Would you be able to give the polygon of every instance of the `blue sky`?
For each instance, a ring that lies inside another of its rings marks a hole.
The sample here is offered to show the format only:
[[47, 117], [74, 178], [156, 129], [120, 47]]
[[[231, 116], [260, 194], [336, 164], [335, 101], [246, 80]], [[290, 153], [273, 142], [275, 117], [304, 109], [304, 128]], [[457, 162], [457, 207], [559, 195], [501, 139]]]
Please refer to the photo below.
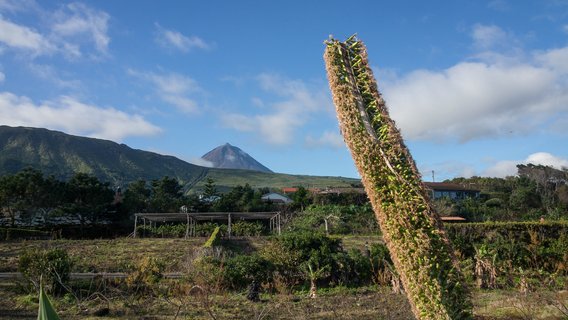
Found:
[[366, 43], [380, 88], [425, 180], [430, 181], [434, 169], [437, 180], [461, 176], [503, 176], [515, 174], [515, 164], [531, 162], [568, 168], [568, 9], [568, 1], [556, 0], [530, 1], [305, 1], [60, 1], [0, 0], [0, 125], [43, 127], [78, 135], [108, 139], [137, 148], [175, 156], [191, 162], [208, 165], [198, 158], [214, 147], [228, 142], [241, 148], [272, 170], [285, 173], [358, 177], [355, 167], [340, 135], [326, 77], [323, 59], [324, 41], [330, 34], [342, 40], [355, 32]]

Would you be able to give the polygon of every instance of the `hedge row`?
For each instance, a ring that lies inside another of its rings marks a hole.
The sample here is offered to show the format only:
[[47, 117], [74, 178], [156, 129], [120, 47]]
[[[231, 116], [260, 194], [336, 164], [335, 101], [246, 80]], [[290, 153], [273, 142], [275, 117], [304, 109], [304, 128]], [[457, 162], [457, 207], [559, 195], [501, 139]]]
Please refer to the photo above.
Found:
[[513, 267], [518, 268], [540, 270], [552, 272], [568, 273], [568, 222], [495, 222], [497, 223], [487, 222], [483, 223], [453, 224], [444, 225], [449, 237], [459, 255], [465, 259], [474, 258], [479, 247], [484, 246], [502, 262], [510, 262]]

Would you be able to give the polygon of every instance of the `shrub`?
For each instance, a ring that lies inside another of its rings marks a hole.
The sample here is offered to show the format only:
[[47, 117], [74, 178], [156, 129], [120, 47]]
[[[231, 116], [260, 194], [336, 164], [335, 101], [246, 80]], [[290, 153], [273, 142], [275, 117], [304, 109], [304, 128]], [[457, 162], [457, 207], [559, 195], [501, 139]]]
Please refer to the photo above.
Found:
[[151, 292], [153, 289], [155, 284], [159, 283], [163, 277], [164, 267], [164, 263], [153, 257], [148, 257], [146, 256], [141, 259], [131, 272], [127, 275], [126, 282], [127, 286], [136, 293], [144, 293]]
[[218, 226], [220, 229], [221, 236], [227, 233], [227, 225], [221, 225], [217, 223], [211, 222], [203, 222], [205, 223], [200, 223], [196, 224], [195, 229], [196, 236], [203, 237], [211, 236], [210, 235]]
[[353, 249], [349, 251], [344, 263], [349, 263], [349, 268], [346, 281], [344, 283], [347, 285], [359, 286], [369, 284], [371, 280], [372, 276], [371, 259], [365, 255], [359, 250]]
[[262, 223], [260, 222], [236, 221], [231, 226], [231, 231], [232, 235], [237, 236], [255, 236], [255, 237], [263, 235], [265, 233], [265, 229]]
[[367, 204], [362, 206], [350, 205], [311, 205], [293, 219], [289, 229], [296, 231], [317, 231], [323, 233], [326, 231], [325, 226], [327, 220], [328, 234], [369, 234], [378, 232], [378, 226], [371, 207]]
[[527, 270], [541, 270], [552, 273], [557, 271], [564, 275], [568, 270], [566, 264], [568, 248], [568, 223], [562, 222], [501, 222], [497, 223], [488, 222], [484, 223], [450, 224], [445, 226], [448, 236], [461, 257], [465, 259], [473, 259], [477, 253], [475, 247], [483, 245], [489, 250], [495, 252], [497, 259], [497, 264], [502, 268], [506, 267], [512, 270], [520, 268]]
[[154, 228], [153, 232], [154, 234], [155, 232], [156, 236], [166, 237], [172, 237], [177, 238], [184, 237], [186, 232], [186, 228], [187, 228], [186, 224], [163, 224], [156, 228]]
[[223, 288], [223, 284], [225, 268], [226, 253], [222, 247], [213, 247], [209, 248], [200, 248], [193, 252], [192, 257], [190, 258], [185, 266], [187, 279], [194, 285], [195, 293], [204, 294], [206, 295], [211, 293], [220, 292]]
[[70, 271], [72, 267], [72, 262], [65, 250], [56, 248], [45, 251], [37, 248], [24, 251], [20, 257], [19, 262], [18, 269], [29, 283], [37, 290], [39, 290], [40, 281], [43, 282], [47, 292], [58, 294], [63, 293], [64, 285], [69, 279]]
[[274, 267], [272, 263], [258, 254], [253, 254], [251, 255], [238, 255], [227, 260], [224, 275], [225, 281], [228, 287], [235, 289], [243, 289], [250, 285], [253, 280], [260, 284], [264, 283], [268, 283], [272, 281], [272, 274]]
[[[275, 239], [273, 243], [266, 247], [262, 252], [262, 256], [272, 263], [275, 268], [275, 277], [288, 289], [297, 284], [303, 281], [309, 280], [308, 272], [310, 265], [314, 273], [321, 273], [319, 280], [328, 281], [339, 278], [342, 267], [339, 263], [338, 254], [343, 253], [340, 239], [332, 238], [326, 236], [320, 233], [316, 233], [306, 232], [287, 233]], [[323, 272], [323, 270], [329, 270], [329, 272]]]

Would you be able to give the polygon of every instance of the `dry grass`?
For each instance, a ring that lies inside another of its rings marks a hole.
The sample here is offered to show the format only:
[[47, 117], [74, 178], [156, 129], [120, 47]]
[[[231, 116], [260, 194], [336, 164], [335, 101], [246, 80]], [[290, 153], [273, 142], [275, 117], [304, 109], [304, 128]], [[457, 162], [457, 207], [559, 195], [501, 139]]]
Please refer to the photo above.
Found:
[[475, 292], [474, 299], [474, 307], [475, 313], [479, 318], [484, 319], [506, 320], [507, 319], [520, 319], [527, 320], [531, 319], [564, 320], [568, 319], [568, 311], [565, 306], [568, 306], [568, 291], [555, 291], [541, 290], [534, 292], [530, 292], [526, 294], [522, 294], [517, 291], [507, 290], [482, 290]]
[[[351, 319], [414, 319], [405, 295], [394, 294], [387, 288], [360, 288], [358, 289], [337, 289], [322, 292], [316, 299], [307, 298], [307, 293], [297, 293], [293, 295], [263, 295], [260, 304], [247, 301], [244, 294], [224, 294], [211, 297], [211, 307], [208, 313], [199, 295], [179, 295], [167, 299], [158, 296], [137, 298], [118, 294], [109, 298], [109, 302], [102, 299], [93, 299], [84, 303], [81, 310], [74, 303], [63, 299], [52, 299], [61, 316], [66, 319], [174, 319], [179, 307], [178, 319], [212, 319], [211, 313], [217, 319]], [[555, 320], [567, 319], [565, 314], [557, 308], [563, 304], [568, 306], [568, 292], [539, 291], [523, 295], [511, 290], [474, 290], [474, 310], [475, 318], [481, 320], [525, 320], [532, 319]], [[16, 317], [24, 319], [33, 319], [37, 308], [37, 301], [32, 297], [15, 293], [14, 284], [8, 285], [4, 283], [0, 288], [0, 295], [4, 298], [0, 302], [0, 319], [12, 319]], [[96, 312], [108, 307], [108, 314], [104, 316], [95, 316]], [[176, 286], [172, 279], [166, 286]]]
[[[335, 288], [322, 291], [317, 299], [307, 299], [307, 293], [292, 295], [263, 295], [263, 303], [252, 303], [246, 300], [243, 294], [229, 294], [214, 296], [212, 300], [212, 310], [218, 319], [407, 319], [414, 319], [405, 295], [393, 295], [388, 288], [370, 288], [348, 289]], [[158, 257], [165, 263], [168, 271], [180, 271], [183, 263], [193, 250], [206, 242], [205, 238], [187, 239], [141, 239], [26, 241], [0, 243], [0, 270], [16, 271], [19, 253], [30, 247], [56, 247], [65, 248], [76, 262], [75, 272], [94, 270], [111, 272], [123, 270], [142, 256]], [[181, 304], [179, 319], [211, 319], [198, 297], [173, 291], [170, 299], [158, 295], [141, 299], [130, 296], [118, 286], [107, 283], [105, 294], [109, 299], [109, 315], [97, 318], [92, 314], [108, 305], [104, 299], [93, 299], [86, 302], [83, 309], [79, 310], [74, 302], [60, 298], [53, 301], [66, 319], [172, 319]], [[522, 295], [517, 289], [503, 290], [474, 290], [474, 313], [477, 319], [489, 320], [524, 319], [568, 319], [568, 291], [540, 290]], [[0, 319], [33, 319], [36, 313], [37, 305], [35, 297], [22, 294], [16, 282], [11, 281], [0, 281]], [[345, 249], [362, 248], [367, 241], [370, 245], [378, 241], [378, 236], [351, 236], [343, 239]], [[267, 242], [266, 238], [232, 241], [231, 245], [236, 250], [247, 251], [264, 246]], [[163, 284], [166, 291], [179, 285], [178, 280], [169, 280]], [[78, 287], [92, 287], [94, 283], [77, 284]]]
[[[181, 271], [181, 265], [193, 251], [194, 249], [203, 245], [208, 238], [177, 239], [173, 238], [117, 238], [119, 239], [96, 240], [37, 240], [0, 242], [0, 272], [16, 272], [19, 256], [23, 251], [29, 248], [62, 248], [66, 250], [73, 260], [75, 264], [72, 272], [122, 272], [126, 270], [143, 256], [147, 256], [161, 259], [166, 265], [166, 272], [172, 272]], [[270, 241], [264, 237], [237, 239], [226, 242], [226, 246], [235, 251], [249, 251], [261, 248]], [[380, 236], [348, 236], [342, 238], [343, 245], [346, 250], [353, 248], [363, 250], [366, 242], [370, 244], [381, 242]]]
[[20, 253], [29, 248], [62, 248], [66, 250], [74, 262], [73, 272], [117, 272], [124, 271], [143, 256], [157, 257], [167, 264], [167, 271], [176, 271], [178, 266], [194, 248], [200, 246], [206, 241], [202, 238], [182, 239], [143, 239], [121, 238], [106, 240], [56, 240], [52, 241], [42, 240], [7, 242], [0, 243], [0, 272], [16, 271]]

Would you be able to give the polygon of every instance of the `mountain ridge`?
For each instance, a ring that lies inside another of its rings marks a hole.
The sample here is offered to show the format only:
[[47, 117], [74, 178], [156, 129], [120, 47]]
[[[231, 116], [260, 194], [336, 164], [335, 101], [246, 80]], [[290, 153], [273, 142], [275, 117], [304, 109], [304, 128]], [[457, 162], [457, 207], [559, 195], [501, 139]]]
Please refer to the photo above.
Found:
[[202, 156], [202, 159], [206, 160], [212, 163], [214, 168], [235, 169], [241, 169], [273, 173], [273, 171], [263, 165], [247, 153], [241, 149], [226, 142], [225, 144], [217, 147], [208, 152]]
[[227, 189], [247, 183], [254, 188], [278, 188], [294, 186], [319, 187], [347, 187], [361, 181], [353, 178], [296, 175], [236, 169], [209, 168], [195, 165], [174, 157], [132, 148], [126, 145], [107, 140], [77, 136], [42, 128], [0, 126], [0, 175], [14, 174], [27, 167], [38, 169], [46, 175], [52, 175], [59, 179], [66, 180], [78, 172], [92, 174], [102, 181], [111, 183], [112, 185], [125, 186], [130, 182], [141, 179], [149, 181], [167, 176], [178, 179], [187, 192], [197, 192], [202, 189], [207, 177], [212, 178], [220, 189]]

